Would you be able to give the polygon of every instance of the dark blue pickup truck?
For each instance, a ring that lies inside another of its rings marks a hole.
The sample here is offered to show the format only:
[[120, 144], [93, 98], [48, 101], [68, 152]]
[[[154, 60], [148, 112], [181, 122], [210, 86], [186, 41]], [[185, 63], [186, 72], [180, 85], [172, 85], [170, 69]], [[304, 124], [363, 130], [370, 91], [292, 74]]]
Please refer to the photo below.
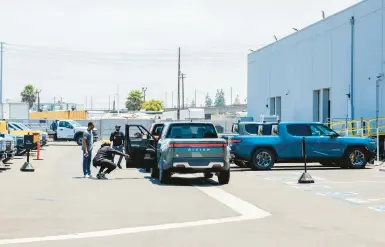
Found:
[[276, 162], [289, 163], [303, 162], [301, 144], [303, 137], [305, 137], [308, 162], [318, 162], [326, 166], [338, 166], [344, 168], [364, 168], [368, 162], [372, 163], [376, 156], [376, 143], [374, 139], [367, 137], [342, 137], [338, 134], [326, 126], [320, 123], [308, 122], [282, 122], [273, 126], [272, 134], [266, 135], [231, 136], [228, 141], [231, 154], [235, 160], [242, 160], [249, 164], [250, 168], [254, 170], [258, 169], [263, 170], [271, 169]]

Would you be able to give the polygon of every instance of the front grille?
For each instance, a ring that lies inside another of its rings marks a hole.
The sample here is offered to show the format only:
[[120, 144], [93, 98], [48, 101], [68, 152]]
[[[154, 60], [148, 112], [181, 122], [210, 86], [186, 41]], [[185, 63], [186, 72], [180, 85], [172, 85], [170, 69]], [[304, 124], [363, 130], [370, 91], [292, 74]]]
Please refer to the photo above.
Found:
[[6, 141], [6, 151], [12, 151], [12, 141]]

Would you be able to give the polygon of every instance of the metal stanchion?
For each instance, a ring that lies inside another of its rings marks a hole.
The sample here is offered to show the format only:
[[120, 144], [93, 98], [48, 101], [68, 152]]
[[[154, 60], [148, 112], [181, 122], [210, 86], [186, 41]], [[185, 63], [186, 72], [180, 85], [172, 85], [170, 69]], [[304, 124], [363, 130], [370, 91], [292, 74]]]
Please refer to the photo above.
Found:
[[31, 164], [29, 163], [30, 157], [30, 150], [32, 149], [33, 145], [33, 135], [25, 135], [24, 138], [24, 145], [27, 150], [27, 160], [20, 169], [23, 172], [34, 172], [35, 170]]
[[307, 171], [307, 163], [306, 146], [305, 137], [303, 137], [302, 142], [302, 153], [304, 160], [304, 167], [305, 171], [304, 172], [301, 176], [298, 181], [298, 183], [314, 183], [314, 181], [310, 174]]

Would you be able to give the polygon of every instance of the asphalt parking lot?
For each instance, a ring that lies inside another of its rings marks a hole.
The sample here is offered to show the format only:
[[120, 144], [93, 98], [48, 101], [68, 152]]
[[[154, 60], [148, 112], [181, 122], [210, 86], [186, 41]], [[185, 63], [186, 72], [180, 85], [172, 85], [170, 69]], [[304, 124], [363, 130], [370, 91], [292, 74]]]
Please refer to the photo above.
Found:
[[41, 151], [43, 160], [30, 162], [36, 169], [34, 173], [24, 173], [19, 170], [25, 158], [12, 160], [11, 169], [0, 173], [0, 245], [21, 246], [140, 246], [192, 246], [213, 245], [226, 247], [239, 245], [244, 246], [381, 246], [385, 246], [385, 172], [380, 172], [378, 167], [373, 167], [363, 170], [344, 170], [311, 164], [308, 170], [315, 180], [314, 184], [300, 185], [296, 182], [302, 172], [301, 164], [278, 165], [271, 171], [250, 171], [239, 168], [232, 168], [230, 184], [219, 186], [215, 177], [209, 180], [190, 176], [176, 176], [169, 185], [160, 185], [147, 174], [135, 169], [116, 170], [112, 175], [112, 180], [82, 179], [81, 154], [80, 147], [69, 143], [55, 143]]

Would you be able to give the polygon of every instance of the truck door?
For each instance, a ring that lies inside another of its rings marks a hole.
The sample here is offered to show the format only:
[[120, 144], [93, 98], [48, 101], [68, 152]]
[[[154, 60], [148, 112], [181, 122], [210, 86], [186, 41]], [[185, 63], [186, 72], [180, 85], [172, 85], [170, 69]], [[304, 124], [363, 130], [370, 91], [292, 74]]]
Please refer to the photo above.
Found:
[[59, 121], [59, 124], [57, 130], [57, 137], [60, 139], [72, 139], [74, 138], [75, 130], [73, 126], [67, 121]]
[[334, 132], [324, 125], [320, 124], [313, 124], [309, 126], [312, 136], [306, 138], [309, 156], [321, 158], [331, 158], [340, 157], [344, 151], [344, 147], [338, 138], [334, 138], [329, 135]]
[[302, 158], [302, 141], [303, 137], [309, 138], [307, 137], [311, 136], [311, 134], [310, 130], [307, 124], [289, 124], [285, 127], [288, 135], [284, 138], [286, 139], [278, 145], [277, 150], [281, 157], [286, 158]]

